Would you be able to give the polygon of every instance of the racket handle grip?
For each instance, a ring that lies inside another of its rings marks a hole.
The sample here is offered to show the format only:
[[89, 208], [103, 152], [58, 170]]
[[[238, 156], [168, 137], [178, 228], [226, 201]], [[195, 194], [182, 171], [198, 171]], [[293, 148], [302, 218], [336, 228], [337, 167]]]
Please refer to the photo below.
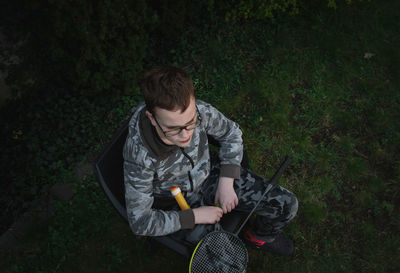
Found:
[[187, 203], [179, 187], [177, 186], [175, 187], [173, 187], [170, 189], [171, 193], [174, 197], [178, 204], [181, 209], [181, 210], [185, 210], [190, 209], [190, 207]]

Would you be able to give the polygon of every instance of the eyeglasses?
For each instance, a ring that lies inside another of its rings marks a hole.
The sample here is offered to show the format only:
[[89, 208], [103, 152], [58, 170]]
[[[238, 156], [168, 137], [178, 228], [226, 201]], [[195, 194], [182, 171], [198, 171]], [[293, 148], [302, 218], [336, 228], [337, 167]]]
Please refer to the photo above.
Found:
[[168, 137], [174, 136], [180, 134], [184, 128], [186, 131], [190, 131], [194, 129], [200, 125], [202, 120], [198, 112], [197, 107], [196, 108], [196, 114], [197, 116], [196, 121], [185, 126], [180, 126], [175, 129], [173, 129], [169, 131], [164, 131], [158, 121], [155, 115], [153, 114], [155, 120], [157, 124], [165, 136]]

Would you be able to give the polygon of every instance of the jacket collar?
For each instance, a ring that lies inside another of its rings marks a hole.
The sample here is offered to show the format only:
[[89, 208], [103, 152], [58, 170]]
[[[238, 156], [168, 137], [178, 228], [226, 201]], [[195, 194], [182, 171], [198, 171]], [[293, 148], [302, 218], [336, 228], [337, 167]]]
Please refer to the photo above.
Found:
[[179, 149], [179, 147], [175, 145], [168, 145], [163, 142], [156, 131], [155, 127], [151, 123], [149, 119], [145, 114], [146, 110], [145, 106], [141, 111], [139, 115], [139, 123], [140, 135], [145, 146], [148, 150], [151, 156], [160, 160], [164, 159]]

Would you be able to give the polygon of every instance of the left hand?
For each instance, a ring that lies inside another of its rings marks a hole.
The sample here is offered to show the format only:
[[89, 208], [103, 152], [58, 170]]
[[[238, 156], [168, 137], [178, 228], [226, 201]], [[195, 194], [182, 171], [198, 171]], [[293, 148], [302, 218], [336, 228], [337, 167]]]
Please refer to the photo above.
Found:
[[216, 193], [215, 200], [215, 204], [219, 203], [222, 209], [224, 214], [230, 212], [237, 206], [238, 202], [238, 198], [235, 191], [233, 186], [234, 180], [233, 178], [224, 177], [220, 177], [218, 187]]

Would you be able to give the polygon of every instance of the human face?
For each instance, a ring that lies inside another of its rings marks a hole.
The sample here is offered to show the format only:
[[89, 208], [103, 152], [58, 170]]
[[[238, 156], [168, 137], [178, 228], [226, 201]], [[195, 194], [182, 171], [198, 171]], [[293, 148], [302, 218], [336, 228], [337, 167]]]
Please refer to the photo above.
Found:
[[[180, 109], [170, 111], [156, 107], [153, 114], [146, 112], [146, 115], [150, 118], [152, 125], [156, 127], [157, 132], [162, 140], [167, 144], [172, 145], [176, 145], [180, 147], [184, 147], [189, 145], [192, 138], [194, 129], [199, 123], [194, 97], [191, 100], [189, 105], [183, 113]], [[176, 134], [173, 132], [177, 130], [181, 131]]]
[[193, 129], [201, 124], [201, 118], [198, 114], [197, 110], [196, 108], [196, 114], [198, 115], [191, 120], [195, 120], [184, 126], [180, 126], [169, 129], [171, 130], [165, 131], [163, 130], [161, 125], [159, 123], [156, 116], [154, 114], [153, 116], [158, 126], [164, 135], [164, 136], [168, 137], [172, 137], [178, 135], [182, 132], [182, 130], [190, 131], [195, 130]]

